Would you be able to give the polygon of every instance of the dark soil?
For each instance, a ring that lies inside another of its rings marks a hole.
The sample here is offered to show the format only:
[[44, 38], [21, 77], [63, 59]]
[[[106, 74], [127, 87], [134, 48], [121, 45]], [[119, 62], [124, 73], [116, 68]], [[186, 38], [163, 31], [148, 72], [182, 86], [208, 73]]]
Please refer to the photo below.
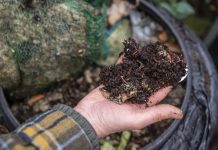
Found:
[[168, 47], [160, 42], [152, 43], [148, 45], [143, 47], [138, 44], [135, 40], [130, 38], [130, 39], [124, 41], [124, 50], [122, 54], [124, 58], [122, 63], [104, 68], [100, 74], [100, 82], [104, 85], [101, 89], [103, 95], [107, 98], [117, 103], [121, 104], [127, 101], [135, 103], [146, 103], [149, 97], [153, 94], [160, 89], [171, 85], [175, 87], [181, 79], [186, 73], [185, 69], [186, 67], [183, 57], [181, 53], [177, 53], [170, 51]]

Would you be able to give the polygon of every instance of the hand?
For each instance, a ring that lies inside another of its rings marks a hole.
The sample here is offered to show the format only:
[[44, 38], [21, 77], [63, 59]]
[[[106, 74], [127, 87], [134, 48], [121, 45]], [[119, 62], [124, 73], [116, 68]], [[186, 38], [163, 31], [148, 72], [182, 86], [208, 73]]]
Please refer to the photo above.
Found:
[[127, 130], [132, 130], [141, 129], [149, 125], [162, 120], [167, 119], [180, 119], [184, 116], [181, 110], [171, 105], [166, 104], [162, 104], [156, 105], [171, 91], [172, 87], [167, 87], [162, 89], [158, 91], [153, 95], [149, 98], [148, 105], [147, 109], [145, 104], [135, 104], [125, 103], [120, 105], [113, 102], [105, 98], [101, 93], [99, 89], [101, 87], [97, 87], [85, 97], [79, 103], [74, 109], [82, 115], [88, 120], [95, 130], [99, 138], [106, 136], [112, 133]]
[[81, 100], [79, 104], [74, 108], [77, 111], [87, 119], [93, 127], [97, 133], [98, 137], [103, 137], [112, 133], [126, 130], [130, 130], [141, 129], [149, 125], [162, 120], [167, 119], [180, 119], [184, 116], [181, 110], [171, 105], [165, 104], [161, 104], [154, 106], [156, 104], [160, 102], [170, 91], [172, 87], [169, 87], [162, 89], [157, 92], [152, 96], [150, 98], [148, 103], [149, 107], [145, 108], [146, 104], [122, 104], [120, 105], [108, 100], [102, 96], [101, 92], [100, 92], [98, 87]]

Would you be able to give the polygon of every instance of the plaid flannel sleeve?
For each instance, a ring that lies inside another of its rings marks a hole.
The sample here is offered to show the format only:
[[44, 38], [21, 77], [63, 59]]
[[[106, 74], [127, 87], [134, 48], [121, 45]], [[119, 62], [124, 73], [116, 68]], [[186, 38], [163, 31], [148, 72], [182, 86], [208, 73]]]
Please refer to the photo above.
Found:
[[94, 130], [87, 120], [77, 112], [68, 106], [60, 104], [56, 106], [52, 109], [42, 114], [37, 116], [23, 124], [15, 131], [9, 134], [3, 135], [0, 136], [0, 149], [7, 150], [63, 150], [80, 150], [78, 149], [85, 150], [92, 150], [99, 149], [98, 141], [96, 134]]

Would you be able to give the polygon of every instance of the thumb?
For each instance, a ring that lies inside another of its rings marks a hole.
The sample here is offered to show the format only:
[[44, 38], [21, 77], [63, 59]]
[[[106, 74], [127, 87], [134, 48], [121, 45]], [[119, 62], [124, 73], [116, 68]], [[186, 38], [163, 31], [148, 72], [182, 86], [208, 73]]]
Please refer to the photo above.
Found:
[[182, 119], [183, 115], [183, 112], [178, 108], [168, 104], [162, 104], [158, 105], [146, 108], [147, 109], [140, 109], [136, 110], [133, 120], [134, 120], [132, 126], [131, 124], [129, 130], [136, 129], [140, 129], [144, 128], [144, 127], [154, 123], [158, 122], [162, 120], [169, 119]]

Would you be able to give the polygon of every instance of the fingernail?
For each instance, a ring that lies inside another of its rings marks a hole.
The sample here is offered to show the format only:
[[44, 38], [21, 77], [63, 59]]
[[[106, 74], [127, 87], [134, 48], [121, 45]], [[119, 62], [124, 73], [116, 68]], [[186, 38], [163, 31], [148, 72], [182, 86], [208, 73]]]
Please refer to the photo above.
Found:
[[183, 112], [180, 110], [177, 111], [173, 113], [173, 117], [176, 119], [182, 119], [183, 117]]

